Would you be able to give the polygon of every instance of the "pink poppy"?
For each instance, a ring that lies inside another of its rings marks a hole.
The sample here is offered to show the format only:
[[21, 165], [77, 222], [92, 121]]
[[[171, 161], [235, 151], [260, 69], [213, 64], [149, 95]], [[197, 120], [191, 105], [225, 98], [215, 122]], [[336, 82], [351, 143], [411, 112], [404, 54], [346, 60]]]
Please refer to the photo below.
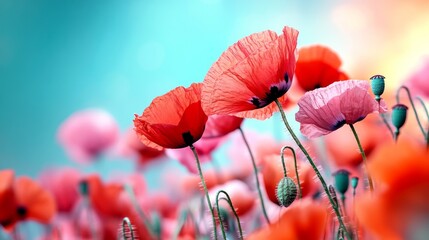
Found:
[[119, 134], [119, 130], [117, 124], [112, 116], [106, 111], [98, 109], [90, 109], [77, 112], [73, 114], [63, 122], [58, 131], [58, 140], [72, 159], [78, 162], [87, 162], [96, 158], [100, 154], [115, 143]]
[[42, 186], [46, 189], [51, 192], [54, 198], [59, 212], [70, 212], [74, 207], [79, 197], [78, 187], [81, 175], [78, 171], [72, 168], [65, 168], [61, 169], [54, 169], [48, 170], [42, 173], [40, 177], [40, 181]]
[[418, 70], [411, 75], [405, 82], [404, 85], [408, 87], [413, 95], [416, 96], [420, 96], [425, 98], [429, 98], [429, 84], [428, 86], [429, 78], [429, 58], [426, 58], [423, 63]]
[[299, 111], [295, 114], [296, 121], [300, 122], [300, 129], [302, 134], [309, 138], [317, 137], [328, 134], [333, 131], [337, 130], [345, 124], [353, 124], [364, 119], [370, 113], [379, 111], [385, 111], [386, 107], [383, 100], [380, 106], [377, 101], [373, 98], [368, 91], [369, 87], [368, 81], [360, 80], [347, 80], [334, 83], [325, 88], [321, 88], [305, 93], [303, 97], [298, 101]]
[[296, 50], [298, 31], [289, 27], [283, 27], [283, 35], [278, 35], [272, 31], [265, 31], [253, 34], [242, 39], [228, 48], [212, 66], [204, 79], [202, 93], [202, 106], [207, 115], [220, 114], [234, 115], [239, 117], [254, 118], [263, 120], [271, 116], [278, 109], [273, 100], [278, 99], [283, 106], [288, 106], [289, 102], [285, 94], [291, 85], [294, 74], [297, 53]]
[[[195, 158], [193, 153], [190, 148], [183, 148], [181, 149], [166, 149], [166, 155], [171, 158], [178, 160], [189, 172], [197, 174], [197, 166], [195, 163]], [[202, 138], [194, 144], [195, 149], [199, 157], [201, 163], [210, 161], [212, 157], [211, 154], [217, 147], [224, 138]]]
[[228, 133], [232, 132], [240, 127], [244, 119], [233, 116], [225, 115], [211, 115], [208, 119], [202, 138], [208, 138], [221, 137], [228, 134]]
[[137, 158], [139, 164], [142, 166], [151, 161], [159, 158], [164, 155], [164, 150], [157, 149], [147, 146], [141, 142], [136, 133], [133, 129], [129, 129], [121, 138], [119, 142], [116, 150], [118, 155], [122, 157], [133, 157]]
[[204, 131], [207, 119], [207, 115], [203, 111], [201, 105], [201, 83], [193, 83], [189, 88], [178, 87], [165, 94], [154, 99], [148, 108], [146, 108], [141, 116], [135, 115], [134, 124], [135, 130], [138, 136], [143, 143], [148, 146], [156, 149], [171, 148], [183, 148], [191, 145], [200, 139]]

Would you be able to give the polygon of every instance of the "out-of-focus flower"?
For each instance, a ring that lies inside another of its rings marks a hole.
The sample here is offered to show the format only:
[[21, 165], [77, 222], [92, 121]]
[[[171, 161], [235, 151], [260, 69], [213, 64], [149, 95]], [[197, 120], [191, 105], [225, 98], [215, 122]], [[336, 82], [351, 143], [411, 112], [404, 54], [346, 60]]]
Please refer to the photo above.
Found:
[[[211, 198], [215, 200], [217, 194], [219, 190], [223, 190], [228, 193], [234, 208], [236, 210], [237, 214], [241, 216], [244, 215], [250, 211], [254, 205], [256, 197], [251, 191], [247, 185], [241, 181], [237, 180], [231, 180], [222, 185], [220, 185], [215, 188], [211, 190]], [[226, 197], [222, 194], [220, 194], [219, 201], [219, 206], [232, 212], [227, 202], [221, 199], [222, 197]]]
[[0, 207], [0, 223], [7, 229], [12, 229], [17, 222], [21, 221], [32, 220], [46, 224], [50, 222], [50, 221], [56, 213], [56, 208], [54, 199], [50, 193], [44, 189], [37, 183], [31, 179], [25, 176], [14, 179], [13, 171], [9, 170], [0, 171], [0, 180], [2, 180], [2, 184], [0, 187]]
[[246, 239], [253, 240], [266, 239], [275, 240], [286, 239], [290, 240], [313, 239], [323, 239], [328, 213], [326, 209], [327, 207], [320, 204], [309, 199], [303, 199], [305, 200], [297, 201], [294, 203], [285, 211], [277, 222], [274, 222], [267, 226], [249, 235]]
[[296, 119], [300, 124], [300, 129], [302, 134], [309, 138], [317, 137], [328, 134], [340, 128], [345, 124], [353, 124], [364, 119], [369, 114], [373, 112], [382, 111], [386, 110], [385, 104], [383, 100], [379, 103], [368, 93], [369, 85], [368, 81], [360, 80], [348, 80], [333, 83], [327, 87], [307, 92], [298, 102], [299, 110], [296, 114]]
[[152, 160], [157, 159], [164, 155], [164, 150], [154, 149], [156, 148], [149, 147], [142, 143], [133, 129], [129, 129], [129, 130], [125, 132], [118, 143], [117, 150], [118, 155], [129, 158], [137, 158], [139, 165], [143, 166], [144, 165]]
[[[180, 149], [166, 149], [166, 155], [171, 158], [178, 160], [188, 171], [195, 174], [198, 172], [193, 151], [189, 148], [184, 148]], [[210, 161], [212, 157], [211, 156], [212, 152], [216, 149], [218, 145], [222, 142], [223, 138], [218, 137], [216, 138], [202, 138], [194, 144], [195, 149], [198, 155], [199, 159], [201, 163]]]
[[73, 114], [63, 122], [58, 131], [58, 140], [72, 159], [78, 162], [87, 162], [96, 158], [100, 154], [115, 143], [119, 135], [119, 130], [117, 124], [112, 116], [106, 111], [99, 109], [90, 109], [77, 112]]
[[[354, 136], [350, 133], [350, 129], [345, 128], [341, 128], [326, 136], [326, 146], [328, 153], [330, 156], [329, 160], [338, 167], [353, 168], [358, 167], [362, 162], [362, 156], [358, 149]], [[354, 126], [359, 135], [359, 139], [367, 157], [381, 144], [392, 139], [386, 127], [381, 122], [380, 116], [375, 115], [368, 115], [365, 121], [357, 122]]]
[[296, 48], [298, 31], [289, 27], [284, 27], [282, 35], [278, 35], [272, 31], [266, 31], [253, 34], [242, 39], [228, 48], [212, 66], [204, 79], [202, 93], [202, 105], [204, 110], [208, 115], [219, 114], [228, 114], [248, 118], [265, 119], [269, 117], [276, 111], [277, 107], [273, 102], [277, 98], [284, 107], [290, 105], [285, 94], [291, 85], [294, 74], [296, 61]]
[[420, 96], [425, 98], [429, 98], [429, 84], [428, 86], [429, 78], [429, 58], [426, 58], [423, 63], [418, 70], [411, 75], [404, 83], [404, 85], [408, 87], [413, 95], [416, 96]]
[[220, 137], [224, 136], [233, 131], [239, 128], [244, 119], [238, 117], [226, 115], [210, 115], [206, 124], [205, 130], [203, 134], [202, 138], [211, 138]]
[[348, 79], [348, 76], [340, 70], [341, 60], [337, 54], [331, 49], [325, 46], [319, 45], [312, 45], [310, 46], [299, 48], [299, 55], [295, 70], [296, 82], [304, 91], [310, 91], [321, 87], [325, 87], [334, 82]]
[[70, 212], [74, 207], [79, 197], [78, 187], [81, 175], [77, 170], [70, 168], [63, 168], [61, 169], [54, 169], [48, 170], [44, 172], [40, 175], [40, 181], [42, 186], [47, 190], [51, 192], [55, 200], [58, 212]]
[[148, 108], [146, 108], [141, 116], [135, 115], [134, 124], [135, 130], [138, 136], [143, 143], [148, 146], [156, 149], [169, 148], [183, 148], [189, 146], [199, 140], [204, 132], [207, 116], [202, 109], [201, 104], [201, 90], [202, 84], [198, 83], [194, 83], [188, 88], [178, 87], [167, 93], [154, 99]]
[[[274, 204], [280, 205], [277, 199], [276, 194], [276, 190], [277, 186], [280, 181], [284, 176], [280, 155], [275, 154], [264, 157], [264, 162], [262, 166], [262, 171], [264, 182], [265, 189], [268, 197]], [[300, 180], [301, 185], [302, 197], [312, 196], [318, 188], [317, 184], [314, 180], [315, 174], [310, 165], [297, 159], [298, 172]], [[285, 163], [287, 171], [287, 176], [293, 179], [298, 188], [296, 175], [295, 170], [294, 161], [291, 153], [285, 151]]]
[[417, 145], [411, 140], [403, 138], [399, 140], [397, 144], [391, 143], [381, 147], [374, 153], [369, 162], [368, 168], [376, 183], [376, 187], [374, 193], [366, 193], [356, 200], [356, 214], [362, 227], [379, 239], [421, 239], [422, 234], [427, 234], [427, 227], [429, 223], [429, 206], [427, 202], [429, 195], [429, 154], [423, 146]]
[[14, 223], [15, 219], [17, 204], [15, 200], [15, 194], [13, 188], [14, 178], [14, 174], [13, 170], [2, 170], [0, 173], [0, 224], [5, 227], [6, 227]]

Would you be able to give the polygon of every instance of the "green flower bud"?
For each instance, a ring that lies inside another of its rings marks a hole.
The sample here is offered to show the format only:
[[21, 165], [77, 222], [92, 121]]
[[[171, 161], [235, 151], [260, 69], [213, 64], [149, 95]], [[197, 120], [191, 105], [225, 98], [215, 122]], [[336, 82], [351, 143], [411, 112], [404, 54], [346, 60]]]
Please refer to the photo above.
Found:
[[381, 75], [375, 75], [370, 78], [371, 82], [371, 87], [377, 101], [381, 101], [380, 100], [385, 88], [385, 80], [384, 82], [385, 77]]
[[355, 189], [356, 189], [358, 185], [358, 182], [359, 178], [358, 177], [355, 177], [351, 178], [351, 184], [354, 190]]
[[408, 107], [402, 104], [396, 104], [396, 105], [392, 107], [392, 124], [396, 127], [397, 131], [398, 133], [399, 131], [399, 130], [404, 124], [406, 120], [407, 112]]
[[297, 196], [297, 187], [293, 180], [289, 177], [285, 177], [280, 180], [280, 181], [277, 186], [276, 192], [276, 196], [278, 201], [281, 206], [286, 207], [290, 206], [293, 202]]
[[349, 185], [349, 177], [350, 173], [346, 170], [339, 170], [333, 174], [334, 178], [334, 184], [336, 189], [340, 194], [344, 194], [347, 192]]
[[83, 196], [88, 196], [89, 194], [89, 184], [87, 180], [83, 180], [81, 181], [80, 181], [78, 185], [79, 193]]

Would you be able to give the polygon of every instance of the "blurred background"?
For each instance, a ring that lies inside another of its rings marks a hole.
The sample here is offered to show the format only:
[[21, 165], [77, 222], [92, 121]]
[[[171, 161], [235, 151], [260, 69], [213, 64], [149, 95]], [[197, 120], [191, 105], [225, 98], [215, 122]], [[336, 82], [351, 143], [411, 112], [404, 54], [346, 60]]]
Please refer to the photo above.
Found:
[[367, 79], [376, 73], [386, 76], [388, 87], [394, 88], [415, 70], [429, 53], [429, 1], [423, 0], [397, 1], [343, 0], [321, 1], [273, 1], [267, 2], [250, 0], [118, 1], [46, 1], [0, 0], [0, 168], [13, 168], [18, 175], [36, 176], [47, 167], [67, 165], [75, 166], [85, 171], [100, 171], [107, 172], [114, 168], [133, 169], [132, 161], [102, 161], [92, 165], [78, 165], [72, 162], [58, 143], [57, 130], [61, 123], [75, 111], [90, 108], [100, 108], [111, 112], [123, 132], [132, 126], [133, 113], [141, 114], [153, 99], [180, 85], [188, 86], [193, 82], [201, 82], [210, 67], [227, 47], [246, 35], [268, 29], [280, 32], [284, 24], [300, 30], [298, 45], [303, 46], [315, 43], [327, 45], [336, 51], [343, 60], [343, 69], [353, 78]]

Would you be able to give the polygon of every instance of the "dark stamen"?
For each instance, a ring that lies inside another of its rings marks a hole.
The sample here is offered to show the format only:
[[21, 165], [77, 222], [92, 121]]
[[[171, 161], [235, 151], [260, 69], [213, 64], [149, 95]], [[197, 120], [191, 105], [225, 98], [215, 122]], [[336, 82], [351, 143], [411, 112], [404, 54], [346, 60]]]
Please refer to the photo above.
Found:
[[195, 141], [194, 142], [194, 138], [189, 131], [188, 132], [182, 133], [182, 138], [183, 136], [184, 142], [188, 145], [186, 146], [191, 146]]
[[17, 211], [18, 216], [23, 217], [25, 217], [27, 213], [28, 212], [26, 207], [22, 206], [18, 206], [16, 211]]

